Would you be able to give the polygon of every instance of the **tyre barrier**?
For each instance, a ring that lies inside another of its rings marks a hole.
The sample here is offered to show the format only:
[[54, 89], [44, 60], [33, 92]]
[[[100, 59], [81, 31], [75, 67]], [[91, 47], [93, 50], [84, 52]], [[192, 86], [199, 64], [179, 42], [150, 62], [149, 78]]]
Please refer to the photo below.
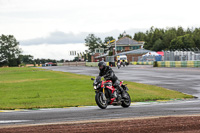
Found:
[[153, 62], [130, 62], [131, 65], [153, 65]]
[[156, 61], [152, 64], [154, 64], [154, 67], [200, 67], [200, 61], [157, 61], [156, 63]]

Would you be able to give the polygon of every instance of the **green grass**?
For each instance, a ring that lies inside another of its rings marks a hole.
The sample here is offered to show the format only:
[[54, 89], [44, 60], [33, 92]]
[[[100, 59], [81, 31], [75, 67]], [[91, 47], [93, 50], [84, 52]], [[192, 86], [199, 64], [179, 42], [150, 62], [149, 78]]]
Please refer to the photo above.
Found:
[[[58, 72], [35, 68], [0, 68], [0, 109], [17, 109], [24, 108], [22, 109], [43, 108], [71, 107], [77, 106], [88, 105], [96, 105], [94, 97], [95, 97], [95, 93], [92, 85], [93, 81], [90, 80], [91, 76], [87, 76], [63, 72]], [[192, 98], [193, 96], [183, 94], [179, 92], [168, 90], [160, 87], [149, 85], [142, 84], [131, 82], [124, 82], [127, 83], [129, 88], [129, 92], [133, 101], [163, 100], [181, 98]]]

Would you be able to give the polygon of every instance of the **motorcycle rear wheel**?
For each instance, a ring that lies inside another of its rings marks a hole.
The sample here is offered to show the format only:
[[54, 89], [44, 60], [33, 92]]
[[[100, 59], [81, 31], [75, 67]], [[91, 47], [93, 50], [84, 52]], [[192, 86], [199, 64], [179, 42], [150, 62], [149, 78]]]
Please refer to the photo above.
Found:
[[108, 101], [107, 100], [103, 100], [103, 94], [104, 96], [103, 92], [98, 92], [100, 93], [96, 93], [95, 98], [96, 104], [102, 109], [106, 109], [108, 105]]
[[130, 93], [126, 92], [127, 97], [128, 98], [124, 99], [124, 102], [123, 100], [121, 106], [125, 108], [129, 107], [131, 103], [131, 99], [129, 94]]

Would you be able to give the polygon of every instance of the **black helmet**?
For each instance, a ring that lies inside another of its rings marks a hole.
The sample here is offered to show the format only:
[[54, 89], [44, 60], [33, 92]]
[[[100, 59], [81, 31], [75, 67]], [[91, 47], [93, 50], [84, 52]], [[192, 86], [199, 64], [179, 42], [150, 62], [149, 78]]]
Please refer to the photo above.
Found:
[[104, 61], [100, 61], [98, 64], [100, 70], [102, 70], [106, 67], [106, 63]]

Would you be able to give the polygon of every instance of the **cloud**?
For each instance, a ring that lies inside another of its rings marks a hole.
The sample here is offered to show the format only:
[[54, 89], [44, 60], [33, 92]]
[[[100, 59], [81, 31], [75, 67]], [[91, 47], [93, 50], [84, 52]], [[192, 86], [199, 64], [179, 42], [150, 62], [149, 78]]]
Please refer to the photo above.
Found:
[[22, 45], [31, 45], [48, 44], [70, 44], [83, 43], [86, 41], [84, 40], [89, 34], [93, 34], [97, 37], [100, 37], [104, 42], [105, 37], [112, 36], [116, 39], [118, 38], [119, 34], [124, 33], [122, 32], [126, 31], [126, 33], [132, 36], [134, 36], [134, 34], [140, 31], [144, 32], [148, 29], [138, 29], [134, 28], [136, 29], [130, 29], [122, 31], [118, 30], [114, 30], [109, 32], [82, 32], [77, 34], [71, 33], [73, 32], [67, 33], [60, 31], [56, 31], [51, 33], [47, 36], [46, 37], [42, 37], [26, 40], [21, 40], [20, 43]]
[[61, 44], [82, 43], [84, 42], [84, 39], [87, 34], [88, 33], [81, 33], [77, 34], [71, 33], [65, 33], [61, 31], [57, 31], [50, 33], [48, 36], [44, 37], [36, 38], [28, 40], [24, 40], [20, 41], [20, 44], [23, 45], [31, 45], [48, 44]]
[[73, 60], [75, 56], [69, 54], [71, 50], [72, 51], [77, 51], [77, 53], [81, 53], [85, 52], [85, 50], [89, 49], [84, 44], [76, 43], [78, 44], [67, 44], [69, 45], [61, 44], [60, 45], [54, 44], [49, 45], [47, 44], [33, 45], [21, 46], [19, 47], [23, 50], [23, 54], [26, 55], [30, 55], [34, 56], [34, 59], [41, 58], [49, 59], [53, 59], [60, 60], [60, 59]]

